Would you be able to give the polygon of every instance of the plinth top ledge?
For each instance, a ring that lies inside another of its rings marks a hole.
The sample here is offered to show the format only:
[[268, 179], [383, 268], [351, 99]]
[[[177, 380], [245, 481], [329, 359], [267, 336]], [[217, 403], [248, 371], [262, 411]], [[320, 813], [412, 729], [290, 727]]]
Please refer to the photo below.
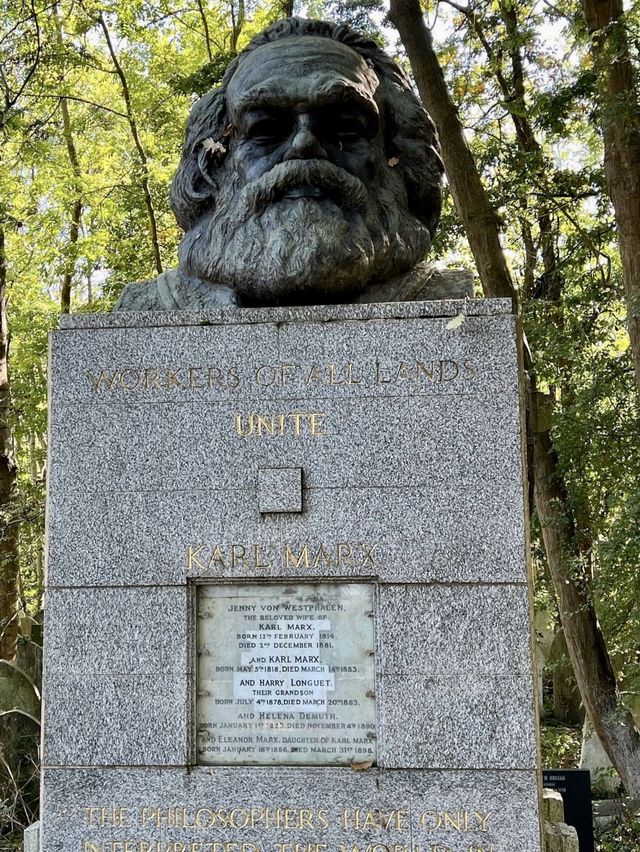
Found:
[[61, 315], [59, 326], [61, 330], [118, 328], [144, 328], [182, 326], [257, 324], [285, 322], [290, 323], [325, 322], [351, 320], [382, 320], [398, 318], [443, 318], [464, 315], [471, 317], [513, 313], [510, 299], [461, 299], [388, 303], [256, 308], [223, 308], [214, 310], [163, 312], [156, 311], [140, 312], [121, 312]]

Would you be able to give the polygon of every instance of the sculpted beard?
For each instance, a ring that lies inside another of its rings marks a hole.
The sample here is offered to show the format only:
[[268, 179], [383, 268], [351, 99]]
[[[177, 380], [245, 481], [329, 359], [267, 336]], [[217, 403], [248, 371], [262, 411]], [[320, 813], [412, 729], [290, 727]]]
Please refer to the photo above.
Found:
[[[214, 209], [184, 236], [180, 248], [180, 268], [183, 273], [234, 289], [242, 305], [314, 301], [319, 291], [328, 299], [354, 297], [374, 281], [405, 272], [424, 258], [430, 242], [429, 232], [407, 209], [406, 193], [401, 176], [386, 169], [375, 183], [375, 199], [361, 180], [329, 162], [321, 160], [292, 160], [277, 165], [265, 175], [243, 188], [235, 169], [225, 164]], [[317, 197], [299, 196], [300, 191], [309, 192], [310, 186]]]

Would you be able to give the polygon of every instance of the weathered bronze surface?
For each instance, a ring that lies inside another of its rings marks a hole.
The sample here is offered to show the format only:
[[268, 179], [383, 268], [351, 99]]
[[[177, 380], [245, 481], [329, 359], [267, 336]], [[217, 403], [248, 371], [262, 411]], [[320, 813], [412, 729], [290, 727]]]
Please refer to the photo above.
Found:
[[442, 168], [434, 126], [412, 90], [407, 76], [376, 44], [344, 26], [290, 17], [264, 30], [228, 68], [221, 87], [207, 94], [195, 105], [189, 118], [182, 158], [172, 186], [171, 203], [183, 233], [178, 269], [163, 273], [154, 281], [129, 284], [116, 307], [121, 310], [183, 310], [233, 305], [252, 306], [417, 299], [430, 274], [423, 262], [440, 213]]

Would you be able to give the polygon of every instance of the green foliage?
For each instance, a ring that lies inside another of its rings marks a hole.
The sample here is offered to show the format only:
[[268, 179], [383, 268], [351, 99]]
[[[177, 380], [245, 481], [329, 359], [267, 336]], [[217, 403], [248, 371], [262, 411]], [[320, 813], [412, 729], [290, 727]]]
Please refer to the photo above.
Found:
[[19, 829], [9, 835], [10, 836], [0, 837], [0, 852], [22, 852], [23, 846], [23, 836], [22, 829]]
[[634, 818], [627, 820], [617, 821], [610, 825], [603, 828], [596, 828], [596, 841], [595, 846], [596, 852], [636, 852], [640, 847], [640, 819]]
[[552, 724], [541, 725], [540, 739], [541, 745], [541, 756], [543, 768], [556, 768], [560, 769], [577, 768], [579, 764], [579, 760], [581, 744], [581, 728]]
[[209, 62], [189, 74], [178, 74], [169, 80], [169, 83], [176, 94], [201, 96], [213, 88], [219, 86], [227, 66], [237, 54], [226, 52], [216, 56]]
[[557, 137], [570, 131], [570, 122], [575, 121], [579, 108], [591, 110], [596, 88], [596, 76], [592, 69], [587, 69], [579, 73], [566, 84], [550, 90], [542, 91], [538, 93], [532, 106], [532, 116], [538, 129]]
[[599, 769], [591, 775], [591, 792], [593, 800], [613, 799], [617, 797], [624, 796], [624, 788], [613, 768], [610, 767], [606, 769]]
[[[553, 398], [552, 433], [582, 553], [573, 566], [574, 582], [582, 582], [593, 597], [622, 689], [640, 690], [640, 592], [637, 567], [640, 554], [640, 513], [637, 484], [640, 479], [640, 423], [629, 341], [617, 233], [604, 179], [602, 139], [596, 131], [596, 85], [583, 18], [576, 4], [501, 4], [479, 0], [470, 16], [443, 3], [429, 6], [447, 78], [493, 204], [503, 223], [502, 242], [522, 295], [524, 324], [541, 390]], [[461, 232], [450, 207], [445, 207], [444, 232], [437, 236], [433, 249], [446, 262], [469, 264]], [[546, 576], [545, 556], [536, 519], [532, 519], [532, 551], [537, 578], [536, 605], [553, 606], [553, 589]], [[640, 21], [639, 9], [628, 9], [626, 23], [633, 43]], [[515, 50], [520, 52], [521, 68], [512, 62]]]
[[22, 827], [37, 819], [39, 787], [38, 747], [40, 728], [40, 694], [31, 677], [16, 665], [0, 659], [0, 741], [3, 745], [0, 763], [0, 789], [2, 793], [0, 804], [0, 836], [5, 833], [12, 833], [16, 826]]
[[365, 34], [384, 46], [384, 38], [378, 22], [382, 16], [384, 5], [380, 0], [330, 0], [326, 3], [316, 2], [317, 10], [309, 10], [309, 17], [320, 17], [345, 23]]

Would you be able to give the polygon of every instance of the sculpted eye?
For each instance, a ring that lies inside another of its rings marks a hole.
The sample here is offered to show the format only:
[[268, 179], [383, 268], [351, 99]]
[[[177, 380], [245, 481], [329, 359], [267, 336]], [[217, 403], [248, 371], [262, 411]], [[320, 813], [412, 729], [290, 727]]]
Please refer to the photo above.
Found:
[[364, 137], [366, 133], [366, 129], [363, 121], [355, 117], [345, 117], [336, 124], [334, 129], [335, 135], [343, 140], [354, 140]]
[[259, 120], [252, 124], [249, 129], [247, 134], [248, 138], [261, 144], [265, 144], [276, 143], [287, 138], [291, 132], [292, 128], [292, 120], [284, 116], [271, 116]]
[[343, 108], [338, 111], [325, 110], [324, 114], [318, 124], [323, 127], [325, 138], [329, 138], [339, 145], [355, 144], [363, 140], [369, 140], [375, 135], [376, 129], [375, 117], [366, 115], [356, 107], [352, 110]]

